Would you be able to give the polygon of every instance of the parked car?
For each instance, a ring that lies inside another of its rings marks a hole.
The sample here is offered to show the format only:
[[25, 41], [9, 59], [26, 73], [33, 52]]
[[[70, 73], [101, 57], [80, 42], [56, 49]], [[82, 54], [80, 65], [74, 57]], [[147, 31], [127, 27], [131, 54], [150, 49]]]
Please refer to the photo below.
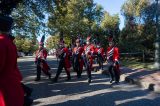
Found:
[[28, 56], [33, 56], [33, 54], [31, 53], [29, 53]]
[[24, 57], [26, 55], [22, 52], [17, 52], [19, 58], [20, 57]]

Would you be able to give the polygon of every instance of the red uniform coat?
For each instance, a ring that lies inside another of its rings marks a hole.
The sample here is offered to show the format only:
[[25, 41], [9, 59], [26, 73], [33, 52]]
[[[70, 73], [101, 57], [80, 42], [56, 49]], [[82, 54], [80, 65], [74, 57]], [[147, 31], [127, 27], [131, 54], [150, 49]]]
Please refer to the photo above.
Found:
[[46, 59], [47, 58], [47, 54], [48, 54], [46, 49], [42, 49], [42, 50], [39, 51], [38, 49], [36, 52], [36, 56], [35, 61], [39, 60], [38, 59], [38, 58], [42, 59]]
[[[8, 36], [6, 35], [1, 34], [0, 37], [0, 91], [1, 95], [0, 100], [5, 100], [5, 102], [4, 102], [6, 106], [23, 106], [24, 100], [24, 92], [22, 87], [21, 84], [22, 77], [19, 70], [17, 66], [17, 52], [16, 47]], [[0, 101], [0, 103], [3, 103], [3, 101]], [[5, 98], [2, 98], [2, 94], [3, 96]]]
[[79, 58], [81, 58], [82, 54], [84, 51], [83, 47], [75, 47], [73, 50], [73, 54], [78, 54]]
[[117, 62], [118, 64], [115, 65], [115, 66], [117, 73], [121, 74], [120, 73], [120, 71], [119, 66], [120, 68], [119, 63], [119, 49], [116, 47], [109, 47], [108, 46], [107, 51], [106, 55], [107, 53], [107, 58], [108, 62], [112, 62], [110, 63], [114, 62], [113, 63]]
[[93, 54], [95, 53], [95, 49], [94, 45], [90, 44], [91, 45], [85, 45], [84, 47], [84, 51], [87, 56], [88, 57], [91, 64], [91, 68], [92, 67], [93, 61]]
[[71, 64], [69, 60], [70, 54], [68, 48], [64, 47], [66, 48], [62, 48], [61, 51], [61, 53], [64, 53], [64, 60], [65, 66], [63, 67], [67, 68], [70, 68], [71, 66]]
[[84, 51], [83, 47], [75, 47], [73, 50], [73, 54], [78, 54], [78, 55], [80, 66], [81, 71], [83, 69], [83, 65], [84, 63], [82, 59], [81, 60], [82, 54]]
[[115, 62], [117, 61], [118, 63], [119, 57], [119, 49], [116, 47], [108, 47], [107, 50], [107, 54], [106, 52], [107, 56], [107, 60]]
[[104, 55], [104, 49], [102, 48], [96, 48], [95, 51], [96, 54], [102, 54], [100, 55], [104, 58], [105, 53]]

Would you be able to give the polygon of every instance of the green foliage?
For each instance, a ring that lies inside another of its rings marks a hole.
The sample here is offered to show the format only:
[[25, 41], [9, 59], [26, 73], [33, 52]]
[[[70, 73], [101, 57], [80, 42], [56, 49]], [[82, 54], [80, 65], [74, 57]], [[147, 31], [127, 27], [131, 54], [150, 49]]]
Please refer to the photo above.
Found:
[[45, 43], [47, 49], [50, 50], [54, 48], [57, 48], [58, 47], [57, 43], [58, 44], [60, 37], [57, 35], [49, 37], [46, 41], [46, 45]]
[[[120, 39], [120, 43], [119, 41], [120, 46], [124, 53], [125, 52], [144, 51], [149, 52], [154, 51], [154, 42], [156, 33], [155, 15], [156, 7], [154, 2], [150, 0], [127, 0], [123, 5], [121, 9], [121, 11], [123, 15], [125, 18], [125, 26], [123, 30], [121, 32]], [[160, 10], [160, 8], [158, 8], [159, 10]], [[159, 12], [160, 15], [160, 11]]]
[[21, 4], [20, 3], [17, 7], [17, 9], [16, 9], [11, 13], [13, 14], [11, 14], [14, 19], [14, 27], [13, 29], [14, 35], [19, 35], [31, 37], [35, 37], [38, 36], [39, 32], [40, 34], [40, 30], [42, 30], [43, 26], [43, 20], [41, 15], [43, 14], [37, 14], [34, 9], [34, 7], [30, 8], [26, 8], [25, 5]]
[[[75, 37], [80, 34], [86, 36], [89, 34], [94, 34], [100, 31], [99, 29], [100, 29], [99, 25], [103, 14], [103, 9], [101, 6], [94, 3], [93, 4], [93, 0], [88, 0], [90, 1], [84, 0], [73, 0], [67, 1], [63, 0], [65, 1], [53, 2], [56, 5], [50, 5], [49, 8], [53, 11], [49, 12], [49, 16], [48, 27], [52, 29], [54, 29], [55, 33], [58, 32], [59, 32], [61, 36], [66, 36], [70, 37], [71, 35]], [[97, 29], [99, 30], [96, 30]]]
[[38, 44], [37, 40], [35, 44], [35, 42], [33, 42], [33, 40], [28, 38], [24, 36], [16, 36], [15, 39], [15, 41], [14, 41], [17, 47], [17, 50], [21, 52], [23, 52], [27, 54], [27, 53], [31, 53], [35, 52], [38, 48]]
[[70, 47], [71, 42], [71, 38], [70, 38], [66, 36], [64, 37], [64, 41], [67, 47]]
[[67, 0], [63, 0], [59, 1], [60, 0], [53, 0], [55, 1], [51, 1], [49, 7], [48, 5], [49, 9], [48, 13], [49, 15], [48, 24], [47, 26], [56, 33], [59, 32], [60, 32], [63, 37], [63, 34], [66, 30], [66, 21], [65, 17], [67, 12], [66, 6], [67, 4]]
[[[50, 36], [46, 41], [46, 45], [45, 43], [47, 50], [55, 49], [59, 48], [59, 44], [58, 46], [60, 37], [57, 33], [56, 35], [52, 36]], [[66, 45], [66, 46], [70, 46], [71, 42], [71, 38], [70, 38], [66, 36], [64, 37], [64, 41]]]
[[[55, 36], [48, 39], [46, 45], [48, 49], [56, 48], [58, 42], [60, 37], [63, 37], [68, 46], [78, 35], [83, 35], [84, 38], [89, 35], [91, 35], [105, 46], [107, 45], [106, 38], [109, 35], [113, 35], [118, 41], [120, 48], [123, 52], [143, 51], [144, 50], [149, 52], [154, 50], [153, 44], [155, 39], [156, 31], [156, 24], [155, 19], [156, 9], [155, 1], [151, 0], [126, 0], [124, 4], [123, 4], [121, 8], [121, 12], [125, 19], [125, 25], [124, 29], [120, 33], [119, 26], [120, 20], [118, 14], [112, 16], [107, 12], [105, 12], [101, 6], [93, 2], [93, 0], [7, 0], [11, 2], [3, 2], [6, 0], [0, 0], [0, 14], [6, 15], [10, 15], [14, 18], [15, 22], [14, 26], [13, 33], [16, 37], [16, 41], [15, 41], [19, 51], [25, 51], [23, 52], [33, 51], [34, 45], [38, 44], [37, 43], [36, 37], [43, 34], [49, 34]], [[158, 13], [160, 16], [160, 4], [158, 7]]]
[[114, 36], [118, 36], [118, 33], [116, 32], [119, 32], [119, 22], [120, 20], [118, 14], [116, 14], [112, 16], [108, 13], [106, 11], [104, 14], [104, 17], [101, 23], [102, 30], [103, 29], [106, 33], [107, 35], [112, 34]]

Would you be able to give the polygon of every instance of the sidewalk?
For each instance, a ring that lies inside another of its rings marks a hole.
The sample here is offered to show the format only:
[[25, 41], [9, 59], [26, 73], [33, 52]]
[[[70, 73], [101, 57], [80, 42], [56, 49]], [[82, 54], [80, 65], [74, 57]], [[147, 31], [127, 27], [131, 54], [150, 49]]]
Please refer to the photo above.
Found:
[[[122, 67], [120, 68], [121, 72], [121, 79], [119, 80], [124, 81], [131, 83], [132, 84], [136, 84], [146, 89], [148, 89], [155, 92], [160, 93], [160, 71], [151, 70], [137, 69], [131, 69], [126, 67]], [[107, 70], [108, 70], [106, 63], [104, 66], [104, 70], [106, 71], [102, 72], [98, 72], [103, 74], [105, 74], [103, 73], [108, 74]], [[95, 64], [94, 67], [96, 68], [98, 65]]]

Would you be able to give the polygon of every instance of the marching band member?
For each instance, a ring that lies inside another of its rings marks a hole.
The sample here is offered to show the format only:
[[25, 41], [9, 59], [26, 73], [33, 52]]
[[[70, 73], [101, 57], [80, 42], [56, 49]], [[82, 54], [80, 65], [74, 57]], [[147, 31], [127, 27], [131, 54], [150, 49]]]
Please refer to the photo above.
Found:
[[71, 64], [69, 60], [69, 55], [70, 55], [69, 51], [67, 47], [66, 48], [63, 40], [61, 40], [60, 43], [60, 49], [61, 49], [58, 53], [58, 55], [60, 59], [57, 72], [55, 78], [54, 77], [53, 82], [57, 82], [58, 80], [58, 78], [61, 73], [63, 69], [64, 68], [66, 72], [67, 76], [67, 81], [70, 80], [71, 80], [70, 71]]
[[107, 59], [109, 67], [109, 71], [111, 78], [110, 82], [111, 84], [114, 80], [116, 84], [119, 83], [120, 77], [119, 62], [119, 48], [115, 46], [115, 40], [111, 37], [107, 40], [109, 40], [109, 47], [107, 49], [106, 55], [107, 53]]
[[37, 76], [35, 80], [35, 81], [39, 81], [41, 78], [40, 79], [41, 75], [41, 71], [43, 71], [49, 78], [50, 79], [51, 79], [51, 75], [49, 71], [50, 69], [50, 68], [47, 63], [46, 60], [48, 53], [46, 49], [44, 47], [44, 42], [43, 44], [44, 40], [44, 36], [42, 36], [41, 42], [39, 44], [39, 48], [36, 52], [35, 64], [37, 65]]
[[93, 68], [92, 64], [93, 66], [93, 55], [95, 51], [95, 48], [93, 44], [91, 44], [91, 37], [89, 37], [91, 36], [87, 37], [87, 41], [85, 46], [84, 47], [84, 60], [85, 66], [87, 70], [88, 79], [88, 83], [91, 83], [91, 72]]
[[74, 69], [77, 73], [77, 77], [80, 78], [81, 76], [82, 71], [83, 69], [83, 65], [84, 63], [82, 58], [82, 54], [84, 50], [82, 46], [81, 48], [80, 41], [80, 39], [77, 39], [76, 42], [76, 46], [73, 50], [73, 62], [74, 60], [73, 65]]
[[97, 61], [99, 65], [99, 69], [98, 67], [99, 70], [103, 70], [103, 66], [104, 56], [104, 51], [103, 46], [102, 48], [100, 43], [98, 43], [96, 48], [95, 51], [95, 52], [97, 56]]

